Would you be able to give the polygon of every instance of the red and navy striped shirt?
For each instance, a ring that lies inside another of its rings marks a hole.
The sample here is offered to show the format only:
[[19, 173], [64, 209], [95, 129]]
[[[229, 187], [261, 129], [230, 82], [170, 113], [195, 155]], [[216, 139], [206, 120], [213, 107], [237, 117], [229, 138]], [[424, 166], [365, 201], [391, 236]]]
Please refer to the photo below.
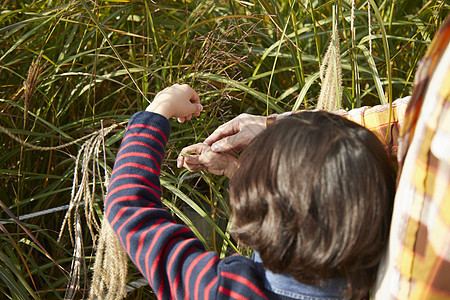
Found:
[[262, 262], [257, 259], [253, 260], [239, 255], [234, 255], [220, 260], [216, 252], [208, 252], [189, 228], [176, 223], [172, 216], [162, 205], [159, 175], [165, 147], [170, 134], [169, 120], [159, 114], [143, 111], [135, 114], [130, 120], [115, 162], [105, 206], [107, 219], [130, 257], [148, 281], [159, 299], [275, 299], [279, 300], [302, 299], [325, 299], [329, 300], [341, 299], [346, 286], [345, 280], [327, 280], [323, 286], [319, 287], [308, 286], [295, 281], [286, 274], [274, 274], [264, 268]]
[[130, 257], [148, 281], [159, 299], [273, 299], [270, 292], [266, 290], [256, 264], [250, 259], [237, 255], [220, 260], [216, 253], [206, 251], [203, 245], [187, 227], [177, 224], [170, 213], [163, 207], [160, 199], [161, 191], [159, 177], [164, 151], [170, 132], [169, 122], [166, 118], [158, 114], [143, 111], [137, 113], [131, 118], [116, 159], [105, 205], [107, 219]]

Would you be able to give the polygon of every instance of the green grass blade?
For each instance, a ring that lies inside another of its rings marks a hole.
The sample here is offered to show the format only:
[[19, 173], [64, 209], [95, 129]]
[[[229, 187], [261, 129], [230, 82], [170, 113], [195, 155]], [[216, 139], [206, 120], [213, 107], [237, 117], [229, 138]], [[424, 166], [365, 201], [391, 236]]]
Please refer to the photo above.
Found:
[[309, 89], [316, 80], [320, 78], [320, 74], [319, 72], [315, 72], [317, 73], [311, 75], [306, 78], [305, 83], [299, 94], [295, 103], [292, 108], [292, 111], [295, 111], [299, 109], [302, 102], [305, 102], [305, 108], [306, 106], [306, 95]]
[[388, 103], [386, 99], [379, 74], [375, 63], [373, 58], [366, 46], [362, 45], [358, 45], [357, 48], [361, 50], [365, 56], [369, 64], [370, 70], [373, 77], [373, 79], [375, 86], [377, 90], [380, 101], [383, 105]]
[[376, 4], [374, 0], [369, 0], [371, 4], [371, 6], [375, 13], [375, 16], [378, 22], [382, 37], [384, 53], [386, 65], [388, 84], [388, 99], [387, 99], [389, 103], [392, 103], [393, 99], [392, 90], [391, 59], [390, 54], [389, 45], [385, 28], [385, 25], [377, 5]]
[[8, 280], [11, 288], [17, 292], [21, 299], [27, 299], [31, 296], [34, 299], [39, 299], [39, 298], [28, 284], [25, 279], [22, 275], [20, 271], [16, 269], [13, 262], [2, 252], [0, 250], [0, 260], [4, 266], [14, 274], [19, 281], [20, 285], [16, 282], [13, 282], [11, 276], [7, 276], [7, 272], [2, 268], [0, 268], [3, 272], [0, 271], [3, 280]]
[[123, 66], [127, 72], [127, 73], [142, 96], [145, 99], [149, 102], [150, 102], [144, 94], [135, 80], [124, 61], [112, 42], [111, 41], [101, 25], [100, 24], [97, 19], [87, 5], [85, 0], [80, 0], [83, 5], [86, 11], [89, 15], [90, 17], [96, 25], [97, 28], [101, 33], [105, 39], [108, 43], [110, 47], [113, 51], [117, 58]]

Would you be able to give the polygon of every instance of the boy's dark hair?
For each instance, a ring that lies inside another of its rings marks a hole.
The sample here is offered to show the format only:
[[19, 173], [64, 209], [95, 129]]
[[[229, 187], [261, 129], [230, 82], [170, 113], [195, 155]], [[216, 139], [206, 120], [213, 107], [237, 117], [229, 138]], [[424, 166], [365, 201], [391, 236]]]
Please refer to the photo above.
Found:
[[233, 235], [245, 244], [259, 252], [265, 268], [277, 273], [287, 273], [300, 282], [307, 284], [319, 285], [324, 280], [330, 278], [346, 278], [348, 285], [346, 297], [360, 298], [366, 295], [373, 282], [375, 273], [388, 239], [395, 188], [395, 173], [383, 146], [376, 136], [365, 128], [342, 117], [325, 112], [304, 112], [283, 119], [257, 136], [240, 157], [240, 166], [230, 183], [230, 199], [232, 207]]

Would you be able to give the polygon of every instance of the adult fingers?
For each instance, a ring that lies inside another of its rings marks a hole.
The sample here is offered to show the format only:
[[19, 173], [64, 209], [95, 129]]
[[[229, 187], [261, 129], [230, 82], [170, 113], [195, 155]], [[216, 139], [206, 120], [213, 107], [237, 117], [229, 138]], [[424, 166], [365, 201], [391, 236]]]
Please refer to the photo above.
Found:
[[246, 135], [242, 132], [241, 132], [236, 133], [236, 134], [229, 136], [217, 141], [211, 145], [211, 150], [215, 152], [227, 152], [234, 153], [238, 151], [248, 144], [248, 139]]
[[236, 157], [236, 155], [240, 152], [241, 148], [242, 147], [236, 147], [228, 151], [226, 151], [226, 153], [234, 157]]
[[200, 170], [205, 169], [205, 165], [196, 163], [192, 163], [196, 161], [195, 159], [188, 159], [192, 156], [185, 156], [187, 157], [179, 158], [177, 160], [177, 167], [179, 168], [184, 167], [190, 171], [193, 172]]
[[177, 167], [180, 168], [185, 164], [185, 159], [189, 156], [191, 156], [188, 154], [201, 154], [204, 149], [208, 147], [208, 146], [202, 143], [198, 143], [186, 147], [182, 149], [177, 159]]
[[202, 143], [198, 143], [196, 144], [190, 145], [186, 147], [185, 147], [181, 150], [180, 155], [184, 156], [188, 154], [198, 154], [202, 153], [203, 150], [208, 147]]
[[238, 133], [240, 131], [238, 122], [239, 122], [236, 118], [218, 127], [209, 137], [205, 139], [204, 143], [210, 146], [216, 142], [231, 135]]
[[181, 168], [184, 164], [184, 157], [183, 155], [179, 155], [177, 158], [177, 168]]
[[202, 155], [188, 155], [184, 157], [184, 164], [191, 165], [202, 165], [206, 162], [202, 159]]
[[184, 164], [183, 166], [191, 172], [196, 172], [204, 169], [204, 166], [202, 165], [192, 165]]

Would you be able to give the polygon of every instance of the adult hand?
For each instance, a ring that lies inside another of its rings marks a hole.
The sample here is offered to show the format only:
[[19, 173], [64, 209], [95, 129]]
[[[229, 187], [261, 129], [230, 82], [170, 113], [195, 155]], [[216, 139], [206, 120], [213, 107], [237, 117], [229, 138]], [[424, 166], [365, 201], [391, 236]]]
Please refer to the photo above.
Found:
[[236, 153], [247, 145], [262, 131], [266, 128], [266, 117], [247, 114], [242, 114], [232, 120], [218, 127], [204, 142], [206, 144], [210, 146], [213, 151], [218, 152], [227, 152]]
[[176, 117], [181, 124], [186, 120], [191, 120], [192, 115], [199, 116], [202, 108], [198, 94], [189, 86], [186, 84], [181, 85], [175, 84], [158, 93], [152, 103], [147, 107], [146, 111], [158, 113], [168, 118]]
[[205, 170], [213, 174], [220, 175], [226, 175], [229, 179], [233, 176], [238, 167], [237, 157], [224, 153], [219, 153], [213, 152], [209, 146], [203, 143], [199, 143], [183, 148], [177, 159], [177, 167], [181, 169], [182, 165], [192, 172], [201, 170]]

